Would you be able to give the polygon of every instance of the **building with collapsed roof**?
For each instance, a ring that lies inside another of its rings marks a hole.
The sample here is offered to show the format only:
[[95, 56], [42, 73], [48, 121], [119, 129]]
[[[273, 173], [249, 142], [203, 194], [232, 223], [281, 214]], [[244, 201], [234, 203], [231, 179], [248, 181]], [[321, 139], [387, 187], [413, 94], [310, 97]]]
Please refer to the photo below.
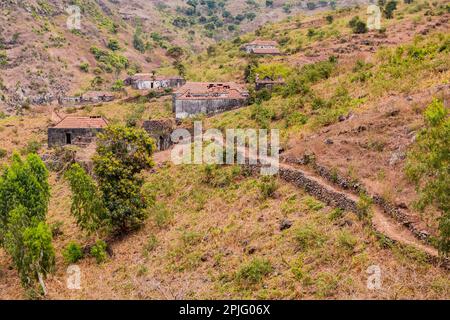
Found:
[[59, 98], [59, 103], [62, 105], [74, 105], [93, 104], [114, 101], [115, 97], [113, 93], [100, 91], [89, 91], [79, 96], [67, 96]]
[[125, 85], [133, 86], [132, 87], [137, 90], [153, 90], [169, 88], [176, 88], [180, 87], [186, 83], [183, 77], [177, 76], [156, 76], [150, 73], [139, 73], [127, 78], [125, 81]]
[[255, 40], [251, 42], [246, 44], [245, 44], [240, 48], [245, 51], [249, 54], [260, 55], [280, 55], [282, 54], [278, 47], [278, 43], [276, 41], [268, 40]]
[[270, 77], [267, 76], [262, 79], [260, 79], [259, 75], [256, 75], [255, 82], [255, 89], [258, 91], [264, 89], [272, 90], [274, 87], [279, 86], [283, 86], [286, 84], [283, 78], [284, 77], [279, 76], [278, 78], [272, 77], [274, 78]]
[[177, 90], [173, 95], [173, 109], [176, 119], [182, 119], [199, 114], [211, 115], [227, 111], [233, 109], [241, 107], [247, 104], [249, 97], [249, 92], [242, 86], [233, 82], [216, 83], [206, 82], [189, 82]]

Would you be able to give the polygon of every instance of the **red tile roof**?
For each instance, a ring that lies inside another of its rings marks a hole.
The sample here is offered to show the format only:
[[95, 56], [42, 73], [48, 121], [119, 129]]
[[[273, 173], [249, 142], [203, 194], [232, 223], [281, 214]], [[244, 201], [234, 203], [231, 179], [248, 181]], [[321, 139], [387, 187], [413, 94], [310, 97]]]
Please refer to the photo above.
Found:
[[203, 100], [208, 99], [244, 99], [248, 98], [248, 92], [245, 88], [238, 84], [233, 82], [214, 83], [210, 82], [188, 82], [175, 92], [177, 99]]
[[106, 127], [108, 124], [107, 120], [102, 117], [85, 117], [71, 116], [67, 116], [57, 124], [53, 127], [56, 128], [74, 129], [77, 128], [96, 128], [94, 129], [102, 128]]
[[252, 49], [252, 53], [255, 54], [262, 54], [273, 55], [277, 55], [281, 54], [280, 50], [277, 48], [270, 49], [266, 49], [254, 48], [256, 49]]
[[183, 79], [182, 77], [178, 76], [156, 76], [150, 73], [139, 73], [141, 74], [136, 74], [130, 77], [133, 81], [155, 81], [170, 80], [174, 80]]
[[246, 45], [252, 45], [269, 46], [278, 46], [278, 43], [276, 41], [266, 40], [255, 40], [251, 42]]

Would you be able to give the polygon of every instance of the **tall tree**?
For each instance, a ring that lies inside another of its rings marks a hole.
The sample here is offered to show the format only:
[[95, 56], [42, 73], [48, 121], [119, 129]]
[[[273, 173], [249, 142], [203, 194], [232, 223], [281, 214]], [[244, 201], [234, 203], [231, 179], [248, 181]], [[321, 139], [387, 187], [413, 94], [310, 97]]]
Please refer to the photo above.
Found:
[[54, 250], [52, 244], [52, 234], [45, 222], [50, 195], [50, 188], [48, 182], [48, 171], [40, 158], [35, 154], [31, 154], [23, 161], [18, 155], [14, 153], [11, 165], [5, 168], [0, 178], [0, 245], [9, 253], [18, 272], [23, 286], [28, 289], [34, 290], [37, 283], [41, 286], [42, 292], [46, 295], [46, 289], [44, 281], [48, 273], [52, 272], [55, 262]]

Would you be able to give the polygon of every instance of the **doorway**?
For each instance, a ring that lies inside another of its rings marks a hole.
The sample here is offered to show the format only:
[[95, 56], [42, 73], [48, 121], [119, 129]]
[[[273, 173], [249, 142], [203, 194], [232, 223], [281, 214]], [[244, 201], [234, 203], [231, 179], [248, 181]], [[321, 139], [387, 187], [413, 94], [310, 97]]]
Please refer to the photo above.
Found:
[[72, 145], [72, 138], [71, 133], [66, 133], [66, 144], [70, 145], [71, 143]]

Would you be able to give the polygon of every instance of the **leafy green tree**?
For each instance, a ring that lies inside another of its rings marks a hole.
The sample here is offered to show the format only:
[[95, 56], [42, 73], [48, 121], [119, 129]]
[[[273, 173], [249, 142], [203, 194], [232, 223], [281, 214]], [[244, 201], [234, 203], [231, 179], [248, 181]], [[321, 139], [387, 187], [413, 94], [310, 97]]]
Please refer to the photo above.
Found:
[[101, 193], [92, 177], [88, 175], [82, 167], [78, 164], [74, 164], [65, 174], [65, 178], [69, 183], [72, 193], [72, 199], [71, 212], [80, 228], [90, 233], [94, 232], [102, 227], [107, 217], [106, 209], [103, 203]]
[[96, 182], [78, 165], [73, 166], [66, 175], [73, 193], [72, 212], [81, 228], [91, 232], [101, 229], [109, 233], [122, 233], [138, 227], [147, 217], [147, 202], [141, 191], [144, 180], [138, 175], [144, 170], [153, 167], [152, 154], [156, 148], [153, 140], [145, 130], [119, 126], [110, 126], [102, 133], [98, 135], [98, 141], [97, 152], [93, 159]]
[[439, 220], [439, 227], [440, 235], [438, 241], [438, 245], [440, 253], [447, 256], [450, 251], [450, 119], [448, 115], [449, 112], [444, 105], [442, 101], [435, 99], [427, 108], [424, 113], [425, 121], [425, 128], [421, 130], [417, 136], [416, 142], [409, 153], [406, 169], [407, 176], [415, 183], [420, 194], [420, 199], [418, 203], [419, 208], [423, 209], [432, 204], [443, 213]]
[[54, 271], [55, 259], [54, 249], [52, 245], [52, 235], [49, 227], [43, 222], [35, 222], [35, 218], [31, 224], [27, 218], [27, 210], [23, 207], [19, 207], [10, 213], [10, 220], [5, 237], [5, 249], [11, 255], [13, 262], [17, 269], [23, 286], [27, 288], [33, 289], [36, 282], [40, 284], [44, 294], [46, 294], [46, 289], [44, 281], [48, 273]]
[[110, 224], [115, 231], [126, 231], [139, 225], [146, 217], [146, 201], [140, 191], [144, 181], [137, 175], [143, 170], [153, 167], [152, 154], [156, 148], [153, 139], [142, 129], [129, 128], [118, 126], [112, 126], [105, 129], [103, 133], [98, 136], [97, 154], [94, 158], [94, 171], [96, 175], [102, 195], [105, 206], [108, 211], [108, 216]]
[[[13, 154], [11, 166], [6, 168], [0, 178], [0, 230], [5, 230], [7, 225], [10, 212], [20, 206], [26, 207], [27, 211], [26, 213], [29, 220], [35, 218], [40, 221], [44, 221], [48, 210], [48, 204], [50, 196], [50, 188], [48, 182], [48, 171], [40, 158], [35, 154], [31, 154], [27, 156], [26, 161], [23, 161], [17, 154]], [[2, 238], [2, 234], [0, 231], [0, 245]]]
[[50, 195], [50, 188], [48, 182], [48, 172], [42, 160], [35, 154], [29, 154], [24, 162], [18, 155], [14, 154], [10, 166], [5, 168], [0, 178], [0, 244], [12, 258], [14, 265], [18, 272], [23, 286], [28, 289], [35, 289], [35, 284], [39, 282], [44, 294], [47, 294], [44, 281], [48, 273], [52, 272], [55, 262], [54, 250], [52, 244], [52, 235], [50, 229], [45, 223]]

